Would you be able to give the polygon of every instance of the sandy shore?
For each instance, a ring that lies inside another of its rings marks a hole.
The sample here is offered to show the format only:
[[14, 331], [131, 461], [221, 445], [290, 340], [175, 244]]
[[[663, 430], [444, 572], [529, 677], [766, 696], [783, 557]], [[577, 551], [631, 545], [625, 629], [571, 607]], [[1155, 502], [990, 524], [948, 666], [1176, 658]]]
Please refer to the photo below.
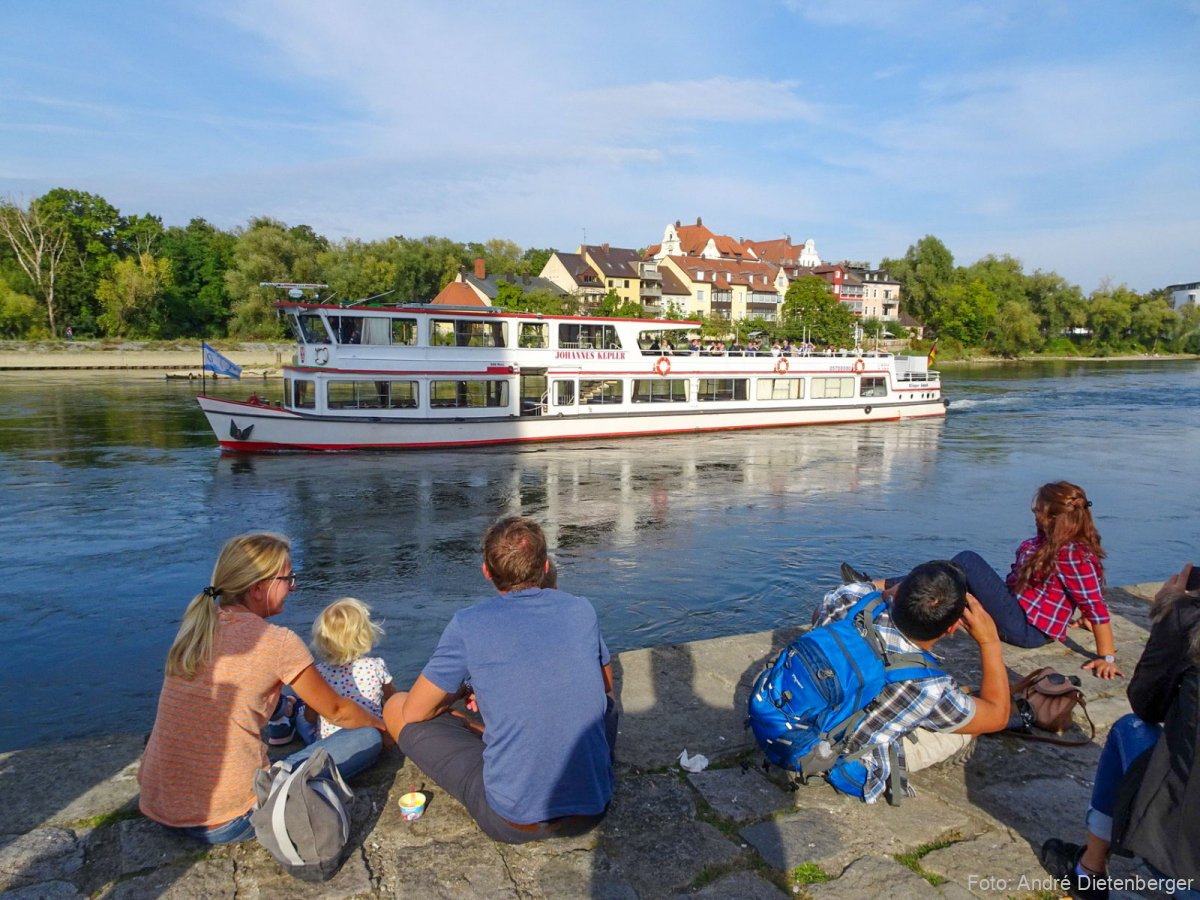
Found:
[[[199, 342], [165, 347], [134, 342], [120, 343], [78, 341], [67, 343], [42, 343], [0, 342], [0, 371], [109, 370], [152, 370], [200, 375], [201, 351]], [[294, 345], [290, 343], [230, 343], [223, 343], [216, 349], [250, 374], [269, 375], [291, 360]]]

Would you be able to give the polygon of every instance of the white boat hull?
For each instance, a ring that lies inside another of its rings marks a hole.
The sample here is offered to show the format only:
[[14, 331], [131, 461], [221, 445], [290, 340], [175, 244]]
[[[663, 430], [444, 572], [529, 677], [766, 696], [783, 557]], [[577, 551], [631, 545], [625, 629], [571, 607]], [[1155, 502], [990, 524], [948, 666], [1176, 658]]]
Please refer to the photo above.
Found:
[[438, 419], [331, 416], [306, 414], [269, 406], [201, 396], [198, 400], [223, 449], [233, 451], [404, 449], [464, 447], [539, 442], [865, 422], [945, 416], [945, 403], [941, 400], [838, 404], [744, 409], [695, 409], [693, 404], [679, 410], [616, 413], [590, 412], [571, 415]]

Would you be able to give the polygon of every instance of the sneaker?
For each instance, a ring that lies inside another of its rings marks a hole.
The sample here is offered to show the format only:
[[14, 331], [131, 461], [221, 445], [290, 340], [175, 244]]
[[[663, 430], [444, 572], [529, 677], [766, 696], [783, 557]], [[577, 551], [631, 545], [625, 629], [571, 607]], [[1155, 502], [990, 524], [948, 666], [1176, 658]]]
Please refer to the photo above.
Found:
[[278, 716], [269, 721], [266, 730], [267, 743], [273, 746], [285, 745], [292, 742], [295, 737], [296, 731], [293, 719], [295, 711], [295, 701], [290, 697], [286, 697]]
[[1039, 856], [1043, 866], [1076, 900], [1107, 900], [1109, 893], [1107, 884], [1100, 883], [1106, 876], [1099, 875], [1089, 878], [1081, 878], [1076, 872], [1076, 867], [1085, 847], [1056, 838], [1052, 838], [1043, 843]]
[[932, 765], [931, 768], [948, 768], [965, 765], [973, 756], [979, 744], [977, 735], [971, 735], [969, 741], [952, 755], [941, 761]]
[[848, 584], [853, 583], [871, 582], [870, 577], [865, 572], [861, 572], [855, 569], [847, 563], [843, 562], [840, 567], [840, 572], [843, 582]]

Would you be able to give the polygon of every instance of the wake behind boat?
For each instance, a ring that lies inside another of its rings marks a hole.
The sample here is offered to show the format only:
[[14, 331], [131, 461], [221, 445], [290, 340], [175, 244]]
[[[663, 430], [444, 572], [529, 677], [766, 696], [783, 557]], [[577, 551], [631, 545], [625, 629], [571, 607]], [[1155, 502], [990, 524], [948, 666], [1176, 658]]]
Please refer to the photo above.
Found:
[[687, 333], [699, 330], [700, 322], [540, 315], [490, 309], [427, 306], [354, 308], [294, 300], [276, 304], [298, 340], [293, 363], [284, 367], [284, 400], [276, 405], [254, 398], [246, 403], [200, 395], [199, 402], [223, 449], [233, 451], [399, 449], [450, 447], [904, 419], [945, 415], [939, 372], [929, 370], [927, 358], [874, 352], [789, 356], [743, 350], [717, 354], [685, 349]]

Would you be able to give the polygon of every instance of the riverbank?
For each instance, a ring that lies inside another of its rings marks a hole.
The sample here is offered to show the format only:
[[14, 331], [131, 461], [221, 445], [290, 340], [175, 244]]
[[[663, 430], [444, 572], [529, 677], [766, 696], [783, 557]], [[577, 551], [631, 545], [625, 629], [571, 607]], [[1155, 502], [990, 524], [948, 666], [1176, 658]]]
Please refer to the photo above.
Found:
[[[0, 800], [6, 813], [0, 832], [0, 891], [13, 898], [256, 896], [262, 898], [452, 897], [757, 898], [1054, 897], [1061, 896], [1036, 859], [1036, 849], [1051, 835], [1079, 841], [1099, 750], [1110, 725], [1128, 710], [1124, 679], [1106, 683], [1084, 675], [1084, 689], [1098, 735], [1084, 748], [1064, 748], [1006, 737], [985, 737], [966, 765], [918, 772], [911, 779], [919, 795], [896, 807], [856, 802], [815, 781], [791, 793], [775, 769], [765, 773], [743, 722], [746, 697], [755, 674], [799, 629], [784, 629], [628, 652], [613, 658], [622, 715], [618, 748], [618, 789], [607, 819], [590, 835], [517, 847], [496, 844], [482, 834], [461, 806], [395, 753], [356, 782], [350, 855], [337, 877], [312, 886], [286, 877], [258, 844], [208, 849], [168, 832], [137, 814], [135, 776], [142, 735], [119, 734], [0, 754]], [[1158, 584], [1107, 590], [1120, 659], [1130, 676], [1148, 633], [1148, 601]], [[1044, 664], [1075, 673], [1087, 648], [1054, 644], [1034, 650], [1004, 649], [1010, 672], [1024, 674]], [[938, 645], [947, 669], [966, 683], [979, 683], [978, 653], [970, 638], [961, 634]], [[415, 824], [402, 821], [396, 799], [415, 785], [431, 791], [429, 809]], [[683, 749], [713, 760], [706, 772], [681, 772], [676, 760]], [[1115, 860], [1115, 872], [1137, 872], [1129, 861]], [[1123, 891], [1121, 897], [1156, 896]]]
[[[114, 341], [22, 342], [0, 342], [0, 371], [60, 371], [85, 370], [150, 371], [199, 377], [201, 370], [201, 342], [118, 342]], [[295, 346], [289, 343], [242, 342], [221, 341], [210, 345], [243, 369], [243, 377], [252, 376], [267, 377], [278, 374], [280, 367], [291, 359]]]

